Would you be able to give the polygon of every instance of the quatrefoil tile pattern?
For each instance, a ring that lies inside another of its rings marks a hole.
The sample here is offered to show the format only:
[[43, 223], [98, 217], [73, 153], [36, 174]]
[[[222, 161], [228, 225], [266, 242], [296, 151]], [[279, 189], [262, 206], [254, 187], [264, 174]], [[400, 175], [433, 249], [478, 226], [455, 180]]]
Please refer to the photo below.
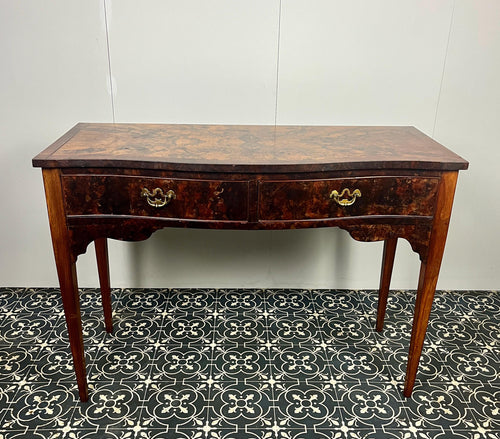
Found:
[[500, 291], [437, 291], [414, 393], [408, 400], [402, 394], [415, 292], [391, 291], [383, 333], [374, 332], [377, 291], [262, 289], [118, 289], [113, 291], [114, 333], [104, 333], [99, 290], [81, 289], [81, 302], [90, 396], [89, 403], [79, 403], [58, 289], [0, 288], [0, 438], [107, 439], [436, 439], [460, 438], [491, 439], [500, 437]]

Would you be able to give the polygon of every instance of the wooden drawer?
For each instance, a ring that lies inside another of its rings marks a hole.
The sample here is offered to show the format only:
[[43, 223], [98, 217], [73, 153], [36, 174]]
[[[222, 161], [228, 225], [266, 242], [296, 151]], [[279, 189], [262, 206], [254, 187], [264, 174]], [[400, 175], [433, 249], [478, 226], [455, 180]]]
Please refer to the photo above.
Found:
[[[439, 180], [438, 178], [377, 176], [375, 177], [343, 178], [339, 179], [282, 181], [260, 181], [259, 186], [259, 220], [266, 221], [310, 220], [345, 217], [377, 215], [411, 215], [432, 216], [434, 209], [435, 197]], [[337, 191], [337, 202], [332, 191]]]
[[125, 215], [196, 220], [244, 221], [248, 220], [248, 181], [229, 181], [190, 179], [174, 179], [134, 176], [108, 175], [64, 175], [62, 181], [67, 215]]

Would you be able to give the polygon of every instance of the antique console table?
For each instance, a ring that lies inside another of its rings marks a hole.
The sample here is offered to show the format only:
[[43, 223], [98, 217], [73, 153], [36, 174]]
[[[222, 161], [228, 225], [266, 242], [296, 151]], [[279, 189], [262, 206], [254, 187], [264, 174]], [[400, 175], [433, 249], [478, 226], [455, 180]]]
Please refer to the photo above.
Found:
[[282, 229], [335, 226], [347, 230], [354, 239], [362, 241], [384, 241], [376, 330], [382, 330], [397, 240], [404, 237], [420, 257], [421, 265], [404, 390], [406, 397], [412, 393], [444, 249], [458, 172], [469, 167], [466, 161], [412, 127], [229, 126], [217, 125], [94, 124], [81, 122], [33, 159], [33, 166], [42, 167], [52, 240], [80, 399], [86, 401], [88, 396], [78, 290], [75, 265], [78, 255], [84, 253], [90, 241], [95, 244], [106, 330], [112, 331], [110, 289], [106, 238], [125, 240], [143, 240], [162, 227], [183, 227], [241, 229]]

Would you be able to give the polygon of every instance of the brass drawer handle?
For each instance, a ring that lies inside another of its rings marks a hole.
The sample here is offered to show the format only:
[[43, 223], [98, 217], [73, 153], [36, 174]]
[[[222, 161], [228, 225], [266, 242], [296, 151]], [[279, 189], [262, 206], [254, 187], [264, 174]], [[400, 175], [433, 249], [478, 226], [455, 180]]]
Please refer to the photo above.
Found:
[[[344, 188], [340, 194], [334, 189], [330, 194], [330, 198], [335, 200], [335, 202], [341, 206], [349, 206], [355, 203], [357, 197], [361, 197], [361, 192], [359, 189], [355, 189], [352, 194], [348, 188]], [[346, 194], [349, 198], [343, 198]]]
[[[165, 195], [161, 188], [155, 188], [151, 193], [147, 188], [143, 188], [141, 192], [141, 197], [146, 197], [147, 202], [151, 207], [159, 208], [163, 207], [168, 204], [172, 200], [176, 198], [176, 194], [173, 190], [169, 190]], [[158, 194], [161, 197], [157, 197]]]

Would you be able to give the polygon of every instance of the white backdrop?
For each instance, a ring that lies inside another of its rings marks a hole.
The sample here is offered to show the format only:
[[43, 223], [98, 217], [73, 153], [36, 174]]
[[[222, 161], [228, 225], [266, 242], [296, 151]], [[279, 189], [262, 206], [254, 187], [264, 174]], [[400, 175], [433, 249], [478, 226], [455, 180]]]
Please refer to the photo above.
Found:
[[[500, 289], [500, 186], [498, 128], [500, 121], [500, 4], [497, 0], [368, 0], [180, 0], [80, 0], [54, 0], [50, 2], [0, 0], [0, 286], [56, 286], [57, 282], [51, 246], [40, 170], [31, 168], [31, 158], [77, 122], [129, 122], [283, 124], [413, 125], [471, 161], [470, 169], [460, 174], [452, 220], [438, 289]], [[111, 285], [127, 287], [256, 287], [377, 288], [382, 243], [358, 243], [338, 229], [251, 232], [167, 229], [157, 232], [150, 240], [138, 243], [110, 242]], [[392, 288], [415, 288], [420, 261], [404, 240], [399, 243]], [[98, 285], [92, 245], [77, 263], [80, 286]]]

